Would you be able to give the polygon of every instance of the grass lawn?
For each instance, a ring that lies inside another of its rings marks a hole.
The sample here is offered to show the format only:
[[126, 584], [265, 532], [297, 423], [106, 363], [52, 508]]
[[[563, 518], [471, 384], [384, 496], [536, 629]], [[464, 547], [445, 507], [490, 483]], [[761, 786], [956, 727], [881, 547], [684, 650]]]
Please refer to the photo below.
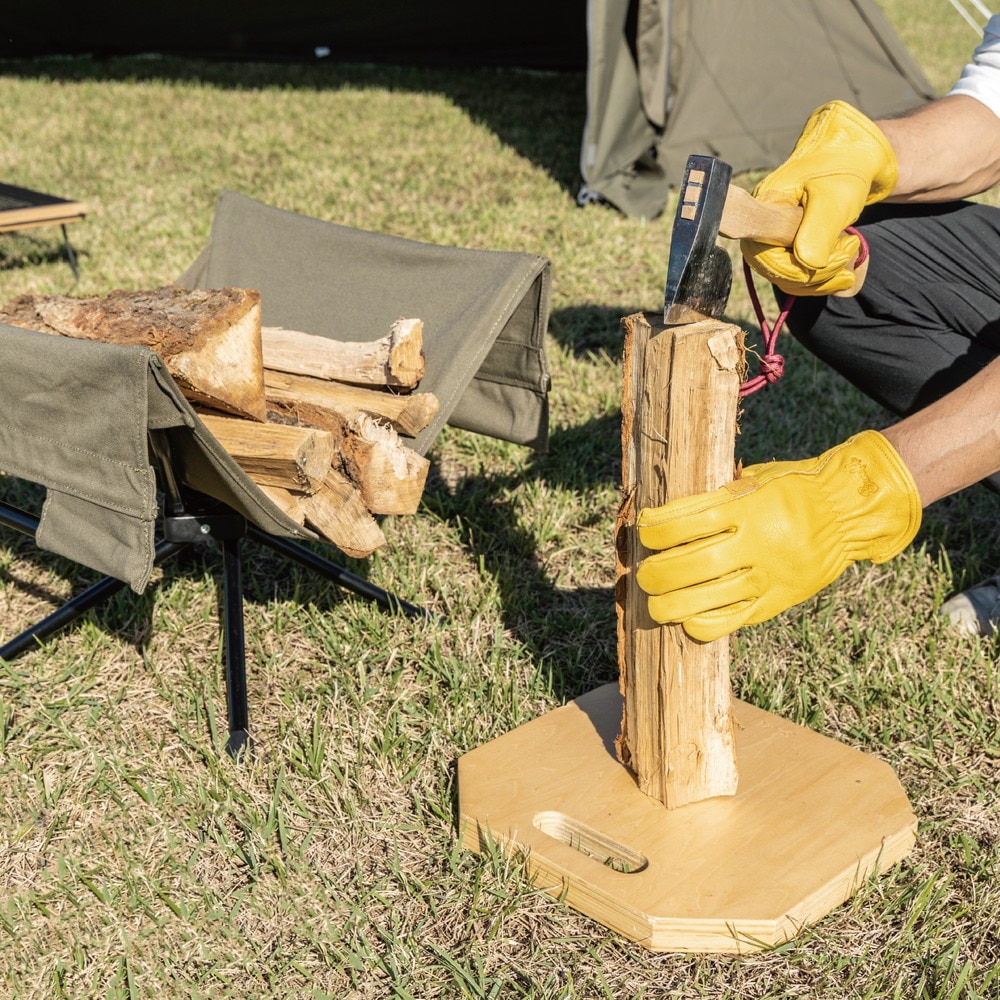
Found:
[[[613, 528], [620, 490], [621, 317], [662, 303], [670, 216], [642, 225], [600, 205], [582, 211], [573, 204], [584, 103], [583, 75], [504, 71], [78, 58], [0, 65], [1, 180], [87, 201], [92, 213], [70, 231], [82, 271], [75, 286], [56, 229], [0, 235], [0, 303], [25, 292], [91, 295], [166, 284], [178, 277], [206, 242], [217, 192], [227, 188], [306, 215], [434, 243], [536, 252], [553, 259], [553, 308], [547, 347], [553, 375], [551, 444], [545, 455], [449, 428], [440, 436], [421, 512], [384, 521], [389, 545], [352, 569], [448, 618], [438, 626], [382, 613], [258, 549], [247, 546], [247, 650], [254, 753], [238, 765], [227, 758], [216, 584], [220, 565], [213, 549], [164, 568], [141, 597], [127, 593], [40, 649], [0, 667], [0, 994], [8, 998], [265, 997], [314, 998], [879, 998], [951, 1000], [1000, 997], [998, 643], [952, 634], [936, 611], [951, 593], [997, 567], [998, 498], [975, 488], [930, 508], [915, 543], [890, 565], [856, 567], [812, 600], [732, 640], [736, 696], [885, 760], [897, 771], [920, 822], [914, 853], [785, 946], [746, 958], [649, 953], [531, 888], [520, 861], [461, 850], [456, 831], [456, 761], [463, 753], [616, 677]], [[747, 401], [737, 451], [745, 462], [813, 454], [888, 417], [787, 339], [787, 374], [779, 386]], [[0, 641], [14, 634], [95, 577], [5, 531], [0, 539]], [[977, 39], [950, 5], [937, 0], [887, 0], [882, 6], [936, 87], [947, 89]], [[5, 479], [0, 495], [30, 507], [40, 502], [36, 488]], [[729, 314], [755, 335], [748, 296], [737, 286]]]

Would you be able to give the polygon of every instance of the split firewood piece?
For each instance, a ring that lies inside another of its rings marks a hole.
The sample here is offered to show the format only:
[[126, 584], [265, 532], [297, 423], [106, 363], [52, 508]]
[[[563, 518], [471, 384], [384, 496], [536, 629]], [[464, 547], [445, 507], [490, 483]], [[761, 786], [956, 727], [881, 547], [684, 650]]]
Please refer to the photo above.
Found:
[[322, 485], [316, 492], [303, 498], [303, 507], [307, 525], [331, 542], [346, 554], [355, 558], [363, 558], [387, 542], [384, 534], [367, 507], [358, 488], [339, 470], [330, 468]]
[[430, 464], [428, 460], [403, 444], [398, 435], [390, 426], [381, 423], [365, 414], [360, 414], [350, 422], [350, 432], [342, 447], [342, 460], [347, 477], [357, 485], [368, 509], [375, 514], [411, 514], [416, 512], [423, 492]]
[[258, 487], [265, 496], [287, 516], [301, 526], [305, 524], [305, 515], [304, 494], [296, 493], [284, 488], [257, 483]]
[[260, 325], [260, 295], [256, 290], [235, 288], [189, 290], [174, 285], [146, 291], [114, 291], [105, 297], [81, 299], [57, 295], [22, 295], [8, 302], [0, 312], [0, 321], [24, 328], [76, 338], [152, 348], [162, 357], [169, 372], [188, 399], [221, 411], [263, 421], [265, 412]]
[[388, 334], [381, 339], [369, 342], [346, 342], [312, 334], [275, 327], [263, 327], [262, 334], [264, 368], [361, 385], [370, 385], [407, 390], [415, 388], [423, 377], [425, 370], [421, 319], [401, 319], [393, 323]]
[[333, 435], [324, 430], [267, 423], [259, 423], [234, 418], [201, 413], [200, 417], [212, 434], [247, 474], [258, 484], [312, 493], [322, 484], [334, 458], [336, 443]]
[[302, 422], [333, 431], [339, 431], [355, 416], [362, 413], [384, 420], [400, 433], [414, 437], [429, 424], [440, 408], [439, 400], [433, 393], [419, 392], [401, 394], [362, 387], [279, 371], [264, 369], [265, 394], [268, 407], [296, 418]]

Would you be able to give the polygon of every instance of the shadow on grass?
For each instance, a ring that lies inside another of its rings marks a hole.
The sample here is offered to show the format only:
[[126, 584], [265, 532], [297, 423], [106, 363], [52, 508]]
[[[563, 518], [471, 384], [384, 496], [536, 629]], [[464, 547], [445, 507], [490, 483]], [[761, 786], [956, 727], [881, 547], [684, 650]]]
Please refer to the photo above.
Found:
[[424, 495], [424, 504], [442, 519], [461, 524], [463, 541], [497, 585], [505, 626], [550, 679], [553, 692], [560, 700], [569, 700], [617, 677], [614, 586], [566, 587], [555, 582], [539, 556], [541, 545], [532, 524], [524, 519], [523, 500], [514, 499], [519, 492], [537, 486], [542, 497], [549, 488], [580, 494], [579, 516], [568, 530], [562, 546], [573, 548], [572, 531], [597, 528], [608, 536], [606, 578], [614, 577], [614, 522], [602, 511], [587, 511], [585, 498], [589, 488], [620, 482], [620, 424], [617, 415], [601, 415], [581, 425], [552, 432], [548, 453], [535, 455], [518, 473], [469, 477], [450, 488], [437, 477], [434, 468]]
[[[72, 272], [65, 242], [56, 228], [52, 226], [50, 239], [17, 231], [3, 234], [0, 238], [0, 270], [15, 270], [49, 264], [62, 263], [66, 265], [66, 272], [72, 279]], [[73, 248], [79, 262], [89, 256], [89, 251]]]
[[299, 88], [312, 91], [364, 89], [441, 94], [466, 111], [472, 121], [484, 125], [502, 141], [552, 177], [569, 194], [575, 196], [579, 183], [579, 152], [586, 111], [585, 75], [582, 71], [532, 72], [507, 68], [456, 68], [358, 64], [322, 61], [248, 61], [176, 57], [121, 57], [102, 59], [81, 56], [65, 59], [0, 60], [0, 76], [65, 82], [159, 82], [214, 86], [221, 89], [243, 90]]
[[589, 305], [567, 307], [553, 312], [549, 321], [549, 333], [564, 349], [576, 356], [582, 356], [603, 351], [613, 358], [621, 357], [624, 340], [623, 318], [640, 309], [624, 310], [619, 308]]

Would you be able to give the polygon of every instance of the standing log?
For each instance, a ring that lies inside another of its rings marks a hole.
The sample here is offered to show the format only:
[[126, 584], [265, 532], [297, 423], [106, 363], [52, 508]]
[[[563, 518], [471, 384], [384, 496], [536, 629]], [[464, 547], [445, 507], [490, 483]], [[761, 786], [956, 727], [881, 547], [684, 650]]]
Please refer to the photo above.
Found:
[[736, 791], [737, 779], [732, 718], [728, 638], [705, 644], [692, 639], [677, 625], [660, 626], [649, 617], [645, 595], [635, 583], [635, 568], [648, 553], [639, 542], [635, 525], [638, 510], [676, 498], [714, 489], [732, 480], [743, 337], [739, 328], [713, 320], [668, 328], [658, 319], [638, 314], [625, 319], [624, 389], [622, 410], [623, 498], [616, 530], [617, 569], [618, 657], [624, 708], [621, 733], [616, 742], [621, 761], [633, 770], [643, 791], [670, 808]]
[[22, 295], [8, 302], [0, 312], [0, 321], [25, 328], [74, 338], [148, 347], [156, 351], [186, 397], [202, 405], [262, 422], [265, 412], [260, 323], [260, 295], [256, 290], [232, 288], [197, 290], [168, 286], [148, 291], [115, 291], [105, 297], [80, 299], [56, 295]]
[[414, 389], [424, 376], [425, 368], [422, 340], [422, 322], [418, 319], [398, 319], [390, 328], [390, 333], [378, 340], [367, 342], [349, 342], [277, 327], [262, 328], [263, 363], [266, 368], [297, 374], [361, 385], [387, 386], [403, 390]]

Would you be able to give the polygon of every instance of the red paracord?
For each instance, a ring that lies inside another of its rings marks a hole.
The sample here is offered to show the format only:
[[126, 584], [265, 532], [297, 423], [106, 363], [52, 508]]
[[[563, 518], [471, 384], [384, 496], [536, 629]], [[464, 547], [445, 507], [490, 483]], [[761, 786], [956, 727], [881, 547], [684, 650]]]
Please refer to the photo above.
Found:
[[[784, 373], [784, 357], [774, 351], [778, 336], [797, 297], [791, 295], [787, 296], [777, 318], [772, 326], [767, 323], [752, 278], [752, 271], [744, 259], [743, 268], [748, 290], [760, 328], [764, 338], [764, 350], [758, 370], [758, 374], [743, 382], [739, 390], [740, 397], [745, 397], [778, 380]], [[857, 236], [860, 241], [859, 255], [855, 263], [855, 268], [859, 267], [868, 257], [868, 245], [863, 235], [853, 227], [847, 227], [846, 232]]]

